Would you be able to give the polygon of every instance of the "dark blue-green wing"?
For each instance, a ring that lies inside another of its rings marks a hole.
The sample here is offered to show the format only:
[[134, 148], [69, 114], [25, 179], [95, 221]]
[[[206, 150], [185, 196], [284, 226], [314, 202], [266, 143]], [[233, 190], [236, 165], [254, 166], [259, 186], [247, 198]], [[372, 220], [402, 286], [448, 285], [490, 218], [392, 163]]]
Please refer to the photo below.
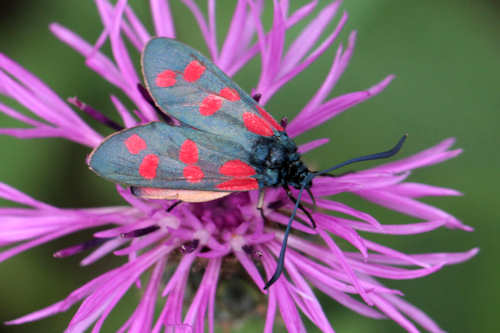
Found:
[[275, 132], [283, 131], [282, 127], [245, 92], [221, 70], [208, 59], [199, 52], [188, 46], [175, 40], [166, 38], [155, 38], [148, 43], [142, 55], [142, 65], [146, 86], [158, 107], [184, 124], [206, 132], [216, 134], [221, 137], [226, 137], [245, 146], [251, 145], [261, 136], [272, 137]]
[[242, 191], [258, 189], [257, 173], [250, 163], [250, 156], [252, 152], [239, 143], [213, 134], [182, 126], [178, 127], [168, 125], [162, 122], [154, 122], [148, 124], [131, 128], [115, 133], [104, 140], [102, 144], [91, 153], [89, 160], [90, 168], [99, 175], [111, 181], [131, 186], [142, 187], [211, 191]]

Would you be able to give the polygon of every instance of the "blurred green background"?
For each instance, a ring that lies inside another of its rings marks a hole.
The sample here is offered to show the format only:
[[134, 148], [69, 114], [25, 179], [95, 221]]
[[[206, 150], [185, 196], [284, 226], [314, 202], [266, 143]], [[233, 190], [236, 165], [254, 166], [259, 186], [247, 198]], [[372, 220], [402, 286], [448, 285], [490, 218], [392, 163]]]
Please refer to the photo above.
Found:
[[[498, 200], [499, 140], [497, 127], [500, 119], [500, 5], [493, 0], [390, 1], [348, 0], [341, 6], [351, 17], [339, 40], [345, 44], [348, 32], [354, 28], [359, 31], [356, 49], [350, 65], [332, 95], [364, 89], [391, 73], [397, 74], [396, 80], [380, 95], [299, 138], [299, 142], [329, 136], [332, 142], [305, 157], [310, 165], [325, 167], [358, 154], [376, 151], [392, 143], [404, 132], [411, 134], [400, 156], [407, 156], [451, 136], [456, 137], [458, 146], [464, 148], [464, 154], [446, 163], [414, 172], [410, 179], [444, 187], [453, 187], [465, 193], [464, 197], [427, 199], [475, 228], [473, 233], [443, 229], [425, 235], [390, 237], [365, 235], [369, 238], [408, 253], [428, 252], [464, 251], [476, 246], [481, 248], [479, 255], [467, 263], [446, 268], [430, 277], [412, 281], [386, 281], [389, 286], [403, 290], [408, 300], [425, 311], [449, 332], [498, 332], [498, 314], [500, 309]], [[24, 1], [2, 2], [0, 9], [0, 50], [40, 77], [62, 97], [77, 96], [116, 119], [109, 97], [110, 93], [121, 94], [84, 65], [82, 57], [52, 36], [48, 29], [49, 22], [59, 22], [75, 31], [93, 44], [102, 28], [92, 1]], [[84, 160], [89, 149], [58, 139], [20, 140], [0, 136], [0, 180], [44, 201], [63, 207], [87, 207], [121, 203], [112, 185], [100, 179], [87, 170]], [[90, 267], [79, 268], [79, 257], [56, 261], [51, 255], [54, 251], [85, 239], [89, 234], [81, 234], [42, 246], [2, 263], [0, 267], [0, 321], [6, 321], [55, 302], [98, 274], [122, 262], [109, 258]], [[335, 49], [330, 49], [320, 60], [274, 97], [267, 107], [275, 117], [293, 117], [316, 90], [331, 62]], [[401, 328], [391, 322], [366, 319], [322, 297], [325, 310], [337, 332], [401, 332]], [[203, 50], [202, 40], [192, 18], [183, 5], [174, 0], [172, 4], [179, 39]], [[0, 326], [0, 332], [61, 332], [74, 313], [75, 307], [66, 313], [34, 323], [13, 327]], [[383, 223], [406, 223], [414, 220], [367, 204], [346, 196], [346, 202], [368, 210]], [[110, 332], [125, 320], [139, 293], [133, 290], [125, 299], [105, 328]], [[259, 63], [255, 61], [235, 78], [245, 88], [250, 89], [256, 82]], [[219, 41], [227, 26], [233, 5], [218, 9]], [[129, 1], [150, 27], [149, 9], [145, 0]], [[262, 327], [262, 320], [253, 315], [240, 331], [253, 332]], [[0, 115], [0, 126], [17, 126], [14, 121]], [[269, 10], [266, 15], [268, 26], [271, 18]], [[97, 126], [101, 132], [107, 134], [107, 129]], [[292, 2], [293, 8], [301, 2]]]

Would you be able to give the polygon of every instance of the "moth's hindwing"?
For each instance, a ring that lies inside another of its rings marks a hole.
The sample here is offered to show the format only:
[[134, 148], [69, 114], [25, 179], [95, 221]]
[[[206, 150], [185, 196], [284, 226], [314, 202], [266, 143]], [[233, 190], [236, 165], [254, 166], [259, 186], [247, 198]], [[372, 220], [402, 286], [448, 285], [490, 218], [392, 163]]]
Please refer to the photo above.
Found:
[[204, 202], [213, 200], [221, 198], [230, 194], [232, 192], [208, 191], [182, 190], [176, 189], [151, 188], [150, 187], [131, 187], [132, 193], [136, 196], [146, 199], [156, 199], [179, 200], [187, 202]]
[[220, 69], [199, 52], [184, 44], [172, 39], [164, 38], [155, 38], [148, 43], [143, 53], [142, 60], [143, 72], [147, 87], [155, 102], [163, 111], [176, 118], [183, 123], [192, 127], [228, 138], [245, 146], [251, 145], [260, 136], [270, 137], [277, 131], [284, 131], [282, 127], [246, 93]]
[[153, 122], [148, 124], [127, 129], [116, 133], [110, 136], [98, 147], [90, 155], [89, 167], [99, 175], [114, 182], [136, 187], [204, 191], [217, 191], [224, 192], [253, 190], [258, 188], [258, 184], [256, 172], [249, 162], [251, 152], [236, 142], [222, 138], [214, 134], [200, 131], [188, 127], [168, 125], [162, 122]]

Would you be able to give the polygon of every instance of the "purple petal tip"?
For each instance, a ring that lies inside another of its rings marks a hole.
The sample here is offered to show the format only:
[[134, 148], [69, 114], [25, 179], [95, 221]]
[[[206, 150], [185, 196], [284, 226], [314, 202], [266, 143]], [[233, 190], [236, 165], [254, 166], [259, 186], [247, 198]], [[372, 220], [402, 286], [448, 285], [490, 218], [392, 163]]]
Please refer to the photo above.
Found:
[[480, 252], [480, 248], [478, 247], [474, 247], [476, 248], [473, 248], [467, 252], [467, 255], [466, 260], [471, 258], [475, 256]]

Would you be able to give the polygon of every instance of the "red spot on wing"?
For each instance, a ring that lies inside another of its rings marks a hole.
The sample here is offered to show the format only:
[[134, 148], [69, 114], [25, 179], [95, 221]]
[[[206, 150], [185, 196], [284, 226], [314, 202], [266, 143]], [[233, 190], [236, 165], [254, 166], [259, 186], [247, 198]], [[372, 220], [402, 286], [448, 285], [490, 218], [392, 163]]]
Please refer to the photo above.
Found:
[[255, 169], [251, 167], [251, 166], [240, 160], [230, 160], [222, 165], [219, 169], [219, 172], [224, 175], [228, 176], [237, 177], [248, 177], [256, 174], [256, 173]]
[[208, 116], [212, 115], [220, 109], [222, 105], [222, 100], [219, 96], [213, 95], [209, 95], [200, 103], [199, 110], [200, 114], [204, 116]]
[[244, 191], [258, 189], [258, 183], [256, 179], [252, 178], [245, 178], [241, 179], [233, 179], [222, 183], [217, 185], [216, 187], [221, 190], [230, 191]]
[[188, 164], [193, 164], [197, 162], [198, 160], [198, 149], [196, 143], [193, 141], [188, 139], [183, 142], [180, 148], [179, 154], [179, 158], [183, 163]]
[[236, 101], [240, 100], [240, 97], [237, 91], [234, 89], [227, 87], [226, 87], [222, 89], [221, 90], [219, 93], [220, 96], [230, 101]]
[[184, 163], [189, 165], [184, 167], [183, 171], [183, 175], [186, 180], [191, 183], [196, 183], [201, 181], [205, 175], [199, 166], [193, 165], [198, 161], [199, 155], [198, 149], [196, 144], [193, 140], [186, 139], [181, 146], [179, 154], [179, 159]]
[[284, 129], [270, 114], [261, 107], [258, 105], [256, 105], [256, 107], [260, 115], [267, 121], [276, 129], [280, 131], [284, 131]]
[[198, 80], [203, 74], [206, 68], [196, 60], [192, 60], [186, 67], [184, 71], [184, 79], [189, 82], [194, 82]]
[[273, 135], [273, 131], [269, 124], [266, 121], [255, 114], [250, 112], [245, 112], [243, 115], [243, 121], [245, 126], [249, 131], [259, 135], [266, 136], [271, 136]]
[[127, 150], [132, 154], [138, 154], [143, 150], [147, 148], [147, 144], [146, 143], [139, 135], [135, 134], [133, 134], [133, 135], [126, 139], [124, 143], [125, 143]]
[[147, 154], [143, 159], [139, 167], [139, 173], [143, 178], [148, 179], [154, 179], [156, 176], [157, 168], [159, 163], [159, 159], [157, 155], [153, 154]]
[[157, 75], [155, 82], [158, 87], [169, 87], [175, 85], [176, 81], [176, 74], [174, 71], [170, 70], [165, 70]]
[[188, 182], [195, 183], [199, 182], [203, 179], [204, 175], [204, 174], [200, 167], [193, 165], [187, 165], [183, 170], [183, 175], [186, 179]]

